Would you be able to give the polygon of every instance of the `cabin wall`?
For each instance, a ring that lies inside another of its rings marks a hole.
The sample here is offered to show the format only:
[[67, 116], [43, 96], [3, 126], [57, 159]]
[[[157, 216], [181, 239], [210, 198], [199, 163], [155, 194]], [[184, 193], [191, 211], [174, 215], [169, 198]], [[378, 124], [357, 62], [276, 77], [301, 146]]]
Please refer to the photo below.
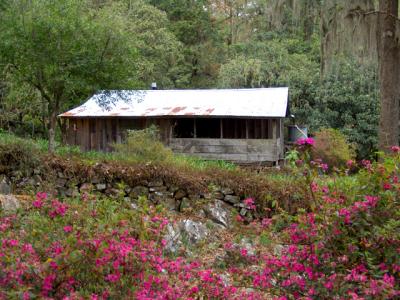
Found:
[[199, 156], [206, 159], [216, 159], [247, 163], [258, 162], [274, 162], [279, 160], [279, 153], [278, 140], [252, 139], [213, 139], [191, 138], [172, 138], [169, 147], [176, 153]]
[[112, 144], [117, 143], [121, 143], [126, 137], [127, 130], [134, 130], [143, 129], [150, 126], [152, 124], [156, 125], [160, 131], [160, 136], [163, 143], [168, 144], [171, 136], [171, 131], [170, 120], [166, 119], [131, 119], [109, 118], [70, 118], [67, 123], [67, 144], [79, 146], [82, 151], [89, 151], [91, 150], [104, 151], [108, 152], [112, 150]]
[[123, 118], [70, 118], [67, 123], [67, 144], [72, 145], [78, 145], [84, 151], [94, 150], [101, 151], [112, 151], [112, 143], [121, 143], [126, 137], [126, 131], [130, 129], [143, 129], [155, 124], [159, 128], [161, 141], [175, 152], [180, 153], [197, 155], [209, 159], [220, 159], [243, 162], [257, 162], [264, 161], [275, 162], [284, 158], [283, 119], [189, 119], [137, 118], [133, 119]]

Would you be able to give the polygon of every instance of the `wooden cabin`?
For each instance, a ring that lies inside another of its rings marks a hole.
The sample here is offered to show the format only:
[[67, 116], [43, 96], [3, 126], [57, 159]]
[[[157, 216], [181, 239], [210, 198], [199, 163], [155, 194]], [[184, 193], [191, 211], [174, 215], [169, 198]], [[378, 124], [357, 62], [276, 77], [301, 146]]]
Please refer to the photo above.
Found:
[[111, 91], [102, 91], [91, 97], [86, 103], [58, 116], [67, 120], [67, 142], [71, 145], [79, 145], [84, 150], [110, 151], [112, 143], [119, 143], [123, 141], [128, 129], [142, 129], [154, 124], [159, 127], [163, 143], [177, 153], [199, 156], [208, 159], [219, 159], [243, 163], [266, 162], [279, 162], [284, 156], [283, 121], [287, 113], [288, 101], [288, 88], [260, 88], [258, 89], [245, 89], [181, 90]]

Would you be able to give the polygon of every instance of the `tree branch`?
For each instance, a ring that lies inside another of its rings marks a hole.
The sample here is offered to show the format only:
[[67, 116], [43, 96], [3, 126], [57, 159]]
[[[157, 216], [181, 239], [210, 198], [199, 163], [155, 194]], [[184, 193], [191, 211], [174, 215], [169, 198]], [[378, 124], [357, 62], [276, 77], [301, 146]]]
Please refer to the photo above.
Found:
[[399, 17], [396, 16], [387, 12], [383, 11], [369, 11], [371, 12], [366, 12], [362, 14], [365, 16], [375, 14], [382, 14], [393, 18], [397, 21], [400, 21]]
[[38, 90], [43, 98], [50, 104], [52, 101], [52, 100], [46, 92], [41, 84], [36, 82], [32, 79], [22, 75], [18, 67], [18, 66], [14, 64], [10, 64], [10, 66], [16, 70], [17, 72], [21, 74], [23, 78], [23, 80], [30, 84]]
[[100, 66], [102, 65], [104, 60], [105, 54], [110, 43], [111, 39], [111, 34], [107, 39], [103, 50], [100, 58]]

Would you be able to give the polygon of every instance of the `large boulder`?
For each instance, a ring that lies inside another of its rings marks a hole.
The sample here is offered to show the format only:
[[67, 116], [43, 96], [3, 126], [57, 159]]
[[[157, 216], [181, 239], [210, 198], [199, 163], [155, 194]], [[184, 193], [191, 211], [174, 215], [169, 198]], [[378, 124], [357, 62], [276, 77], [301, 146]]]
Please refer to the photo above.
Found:
[[19, 201], [15, 196], [11, 195], [4, 195], [0, 194], [0, 202], [1, 210], [5, 211], [6, 212], [13, 212], [17, 210], [21, 206]]
[[227, 204], [221, 200], [216, 199], [215, 201], [210, 203], [202, 210], [204, 210], [206, 217], [213, 221], [214, 222], [223, 226], [226, 228], [230, 227], [232, 223], [232, 208]]
[[[175, 253], [182, 247], [185, 246], [191, 247], [197, 244], [208, 237], [209, 233], [208, 229], [203, 223], [194, 221], [189, 219], [185, 219], [173, 225], [169, 224], [167, 227], [167, 232], [164, 238], [166, 242], [165, 248], [168, 252]], [[183, 242], [185, 240], [186, 244]]]

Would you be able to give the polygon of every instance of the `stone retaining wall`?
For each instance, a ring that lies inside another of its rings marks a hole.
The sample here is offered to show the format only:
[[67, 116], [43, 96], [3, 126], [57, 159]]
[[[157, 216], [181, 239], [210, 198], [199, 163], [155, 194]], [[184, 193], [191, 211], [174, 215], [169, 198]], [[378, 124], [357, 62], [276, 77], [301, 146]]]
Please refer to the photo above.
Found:
[[[207, 214], [212, 218], [219, 219], [215, 221], [225, 226], [228, 222], [224, 218], [220, 219], [214, 209], [234, 209], [249, 222], [255, 217], [255, 212], [249, 211], [243, 203], [244, 197], [235, 194], [233, 189], [225, 187], [209, 186], [205, 192], [200, 192], [194, 193], [185, 187], [169, 183], [161, 178], [154, 178], [150, 180], [141, 179], [139, 184], [131, 185], [125, 184], [119, 177], [114, 180], [107, 179], [98, 179], [103, 176], [94, 176], [85, 180], [77, 179], [73, 174], [67, 175], [68, 172], [57, 171], [50, 173], [36, 169], [28, 176], [22, 176], [17, 170], [8, 175], [0, 174], [0, 194], [17, 193], [23, 193], [41, 191], [51, 191], [62, 197], [73, 197], [85, 192], [104, 195], [111, 198], [118, 199], [122, 199], [130, 203], [135, 207], [139, 197], [146, 197], [150, 203], [156, 205], [161, 204], [173, 211], [181, 212], [187, 209], [198, 209], [201, 203], [200, 210]], [[206, 203], [211, 203], [208, 207]]]

